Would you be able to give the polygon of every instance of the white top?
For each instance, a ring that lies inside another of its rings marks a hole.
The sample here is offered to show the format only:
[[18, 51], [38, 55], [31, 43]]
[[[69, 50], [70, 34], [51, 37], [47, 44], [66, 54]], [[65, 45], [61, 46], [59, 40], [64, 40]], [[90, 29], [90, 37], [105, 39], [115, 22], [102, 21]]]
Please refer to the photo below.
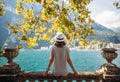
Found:
[[53, 53], [54, 57], [54, 63], [53, 74], [56, 76], [67, 76], [68, 75], [67, 62], [67, 55], [69, 54], [69, 50], [67, 46], [60, 47], [54, 46], [52, 46], [51, 51]]

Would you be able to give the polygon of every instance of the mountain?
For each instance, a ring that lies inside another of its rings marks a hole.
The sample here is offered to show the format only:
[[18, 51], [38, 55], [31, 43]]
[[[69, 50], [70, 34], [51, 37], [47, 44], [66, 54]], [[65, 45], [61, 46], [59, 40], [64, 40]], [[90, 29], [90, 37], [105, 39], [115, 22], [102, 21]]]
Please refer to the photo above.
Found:
[[117, 33], [120, 34], [120, 27], [115, 28], [114, 26], [112, 30]]
[[94, 24], [90, 24], [94, 27], [94, 32], [96, 36], [90, 36], [89, 35], [88, 40], [96, 40], [108, 42], [119, 43], [120, 43], [120, 38], [119, 34], [113, 31], [112, 30], [105, 27], [97, 23], [92, 23]]
[[11, 32], [10, 33], [9, 29], [5, 28], [1, 26], [0, 27], [0, 47], [3, 46], [4, 43], [9, 36], [10, 36]]

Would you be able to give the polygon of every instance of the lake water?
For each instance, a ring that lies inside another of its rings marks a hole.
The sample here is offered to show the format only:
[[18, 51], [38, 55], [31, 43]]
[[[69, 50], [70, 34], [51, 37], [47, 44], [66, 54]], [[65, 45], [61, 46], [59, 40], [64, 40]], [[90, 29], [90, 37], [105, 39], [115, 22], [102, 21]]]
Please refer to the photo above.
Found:
[[[50, 55], [49, 53], [51, 52], [48, 50], [38, 50], [30, 49], [32, 50], [28, 49], [30, 50], [21, 50], [19, 54], [14, 60], [14, 62], [15, 62], [20, 65], [21, 69], [25, 71], [32, 71], [34, 72], [45, 71], [47, 67]], [[70, 56], [74, 66], [76, 70], [80, 72], [81, 71], [95, 71], [99, 69], [101, 65], [102, 65], [107, 62], [106, 61], [101, 55], [101, 52], [103, 51], [76, 51], [72, 50], [71, 52], [70, 50]], [[117, 65], [119, 68], [120, 66], [120, 51], [116, 52], [118, 53], [118, 57], [114, 60], [113, 59], [113, 63]], [[7, 59], [3, 57], [0, 57], [0, 66], [4, 65], [7, 61]], [[71, 70], [71, 69], [68, 64], [68, 68], [70, 72]], [[53, 65], [50, 69], [51, 70], [53, 69]]]

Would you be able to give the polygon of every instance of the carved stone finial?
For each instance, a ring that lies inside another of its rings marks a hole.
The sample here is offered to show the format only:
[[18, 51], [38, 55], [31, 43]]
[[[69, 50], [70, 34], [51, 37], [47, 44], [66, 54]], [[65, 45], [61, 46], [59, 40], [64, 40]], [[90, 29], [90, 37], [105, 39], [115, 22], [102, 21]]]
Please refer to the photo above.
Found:
[[118, 54], [114, 52], [117, 51], [116, 49], [112, 48], [103, 48], [102, 51], [103, 51], [102, 54], [103, 58], [105, 58], [108, 63], [112, 63], [113, 59], [117, 58]]
[[3, 56], [7, 58], [8, 60], [8, 62], [0, 68], [0, 73], [3, 74], [12, 74], [20, 72], [20, 69], [19, 65], [14, 62], [13, 63], [13, 59], [17, 56], [18, 56], [18, 49], [16, 48], [7, 48], [9, 47], [5, 48], [3, 52]]
[[105, 75], [119, 75], [120, 74], [120, 70], [116, 65], [112, 63], [113, 59], [117, 58], [118, 54], [114, 51], [118, 51], [116, 49], [112, 48], [103, 48], [102, 51], [103, 51], [101, 55], [104, 57], [102, 58], [105, 58], [107, 62], [108, 63], [103, 64], [99, 70], [97, 71], [100, 72], [101, 72]]

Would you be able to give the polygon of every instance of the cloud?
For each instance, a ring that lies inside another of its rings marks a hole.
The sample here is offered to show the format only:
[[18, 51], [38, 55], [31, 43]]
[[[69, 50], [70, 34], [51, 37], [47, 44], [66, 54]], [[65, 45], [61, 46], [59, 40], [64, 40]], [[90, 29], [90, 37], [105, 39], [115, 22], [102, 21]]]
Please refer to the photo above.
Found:
[[114, 27], [120, 27], [120, 14], [116, 13], [118, 12], [112, 11], [105, 11], [97, 15], [94, 19], [96, 22], [109, 28]]

